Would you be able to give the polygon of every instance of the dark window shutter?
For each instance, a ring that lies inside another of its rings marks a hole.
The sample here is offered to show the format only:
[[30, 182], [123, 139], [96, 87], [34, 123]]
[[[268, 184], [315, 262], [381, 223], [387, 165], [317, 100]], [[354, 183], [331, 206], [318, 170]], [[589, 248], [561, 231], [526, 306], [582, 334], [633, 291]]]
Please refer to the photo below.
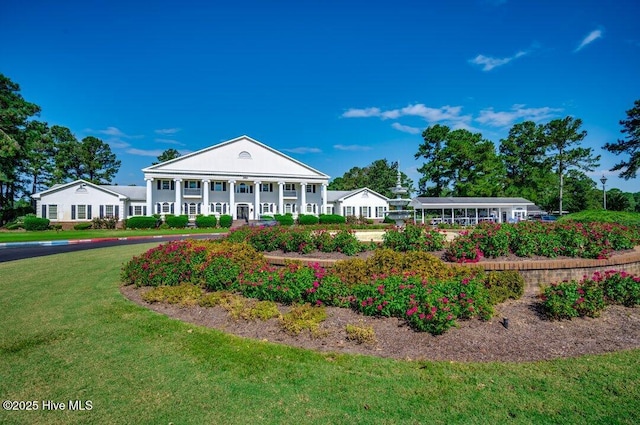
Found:
[[273, 183], [270, 183], [269, 186], [269, 191], [272, 192], [273, 192]]
[[184, 181], [184, 188], [188, 188], [188, 182], [186, 181]]
[[174, 214], [174, 203], [171, 203], [170, 206], [170, 213], [173, 214]]
[[77, 206], [73, 205], [71, 207], [71, 219], [74, 220], [75, 220], [76, 216], [76, 207]]
[[145, 206], [147, 205], [143, 206], [143, 215], [146, 216], [147, 214], [147, 206]]
[[100, 205], [99, 208], [99, 218], [101, 218], [101, 220], [104, 216], [104, 205]]
[[119, 218], [119, 205], [116, 205], [115, 208], [115, 217], [118, 218]]
[[87, 208], [87, 217], [90, 221], [92, 218], [92, 205], [88, 205]]
[[223, 182], [223, 191], [227, 191], [227, 183], [225, 182]]
[[162, 182], [159, 180], [157, 180], [157, 190], [161, 190], [161, 186]]
[[188, 214], [188, 204], [186, 203], [183, 204], [183, 209], [182, 214]]
[[198, 203], [197, 206], [197, 214], [201, 214], [201, 203]]
[[131, 205], [130, 204], [128, 209], [129, 211], [128, 215], [129, 213], [129, 216], [133, 216], [133, 206]]
[[42, 213], [41, 217], [43, 218], [47, 218], [47, 213], [46, 209], [47, 209], [46, 205], [43, 204], [41, 207], [41, 215]]
[[201, 187], [201, 181], [197, 181], [197, 188], [200, 189]]
[[175, 190], [175, 181], [171, 180], [170, 185], [171, 190]]

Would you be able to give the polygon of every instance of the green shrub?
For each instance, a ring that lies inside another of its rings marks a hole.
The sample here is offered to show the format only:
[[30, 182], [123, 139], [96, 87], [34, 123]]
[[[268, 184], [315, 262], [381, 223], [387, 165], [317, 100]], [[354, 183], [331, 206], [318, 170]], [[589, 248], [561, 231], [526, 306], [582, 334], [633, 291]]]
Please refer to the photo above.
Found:
[[338, 252], [344, 253], [346, 255], [351, 256], [363, 250], [363, 244], [359, 241], [355, 235], [355, 232], [345, 229], [341, 229], [333, 235], [333, 242], [334, 250]]
[[202, 294], [202, 289], [198, 286], [191, 284], [183, 284], [176, 286], [161, 286], [154, 288], [143, 294], [142, 299], [150, 303], [163, 302], [170, 304], [177, 304], [185, 306], [198, 305]]
[[403, 228], [394, 227], [386, 231], [383, 236], [383, 247], [403, 252], [408, 251], [423, 251], [430, 252], [442, 250], [444, 248], [445, 236], [444, 234], [421, 225], [408, 224]]
[[188, 222], [188, 216], [186, 215], [181, 215], [177, 216], [173, 215], [169, 215], [165, 216], [165, 223], [171, 228], [184, 228], [187, 226]]
[[215, 228], [217, 224], [217, 220], [216, 216], [212, 215], [207, 216], [201, 215], [200, 215], [196, 217], [195, 223], [198, 228]]
[[159, 221], [155, 217], [139, 216], [135, 216], [137, 217], [132, 217], [126, 220], [126, 227], [133, 229], [151, 229], [156, 227]]
[[347, 340], [354, 341], [359, 344], [374, 344], [377, 342], [374, 330], [372, 326], [357, 325], [347, 324], [345, 328], [346, 336]]
[[24, 228], [24, 223], [17, 223], [13, 222], [15, 223], [10, 223], [4, 226], [6, 230], [17, 230], [23, 228]]
[[88, 222], [81, 222], [83, 223], [78, 223], [73, 226], [74, 230], [86, 230], [92, 228], [92, 223]]
[[276, 214], [275, 213], [274, 218], [280, 225], [285, 226], [290, 226], [294, 224], [294, 220], [292, 214], [288, 213], [284, 215]]
[[506, 270], [504, 271], [488, 273], [485, 280], [485, 285], [489, 293], [489, 300], [490, 304], [495, 305], [499, 304], [509, 299], [520, 299], [524, 293], [525, 285], [524, 279], [517, 270]]
[[623, 271], [610, 270], [603, 273], [596, 272], [592, 279], [599, 282], [602, 287], [606, 302], [612, 304], [618, 304], [630, 307], [640, 304], [640, 276], [635, 276]]
[[41, 218], [31, 215], [27, 215], [24, 219], [24, 226], [25, 230], [30, 231], [40, 231], [49, 229], [50, 220], [45, 218]]
[[221, 215], [219, 219], [219, 223], [220, 227], [225, 228], [229, 228], [232, 226], [233, 220], [232, 216], [230, 215]]
[[318, 224], [319, 220], [317, 216], [313, 215], [299, 215], [298, 218], [298, 223], [301, 225], [313, 225]]
[[580, 316], [598, 317], [605, 306], [603, 289], [596, 280], [586, 279], [579, 282], [575, 281], [556, 283], [543, 287], [541, 297], [543, 310], [548, 317], [555, 320], [564, 319], [569, 319]]
[[342, 224], [346, 223], [345, 217], [335, 214], [321, 214], [319, 217], [319, 223], [322, 224]]
[[118, 217], [108, 217], [104, 218], [96, 217], [92, 219], [92, 228], [95, 229], [115, 229], [117, 225], [118, 221]]
[[296, 305], [287, 313], [282, 316], [280, 320], [281, 327], [288, 333], [295, 335], [299, 334], [306, 329], [310, 331], [312, 336], [317, 337], [321, 336], [320, 325], [327, 317], [326, 309], [323, 307], [314, 307], [307, 304], [300, 305]]

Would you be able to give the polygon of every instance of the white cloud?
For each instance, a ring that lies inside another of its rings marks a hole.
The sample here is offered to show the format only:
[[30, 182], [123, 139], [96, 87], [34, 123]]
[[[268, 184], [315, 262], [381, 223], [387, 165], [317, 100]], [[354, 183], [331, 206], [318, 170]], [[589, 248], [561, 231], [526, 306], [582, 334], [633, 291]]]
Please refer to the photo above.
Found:
[[145, 150], [134, 148], [130, 148], [125, 150], [125, 152], [133, 155], [143, 156], [156, 157], [160, 156], [163, 152], [163, 150]]
[[373, 149], [369, 146], [363, 145], [350, 145], [336, 144], [338, 145], [333, 145], [334, 148], [338, 150], [347, 151], [367, 151]]
[[181, 130], [180, 128], [168, 128], [164, 129], [157, 129], [153, 131], [157, 134], [166, 135], [175, 134]]
[[421, 131], [421, 129], [414, 127], [409, 126], [400, 124], [400, 123], [396, 122], [392, 123], [391, 127], [399, 131], [411, 134], [419, 134]]
[[591, 31], [585, 38], [584, 38], [580, 44], [573, 52], [577, 52], [594, 41], [598, 39], [603, 37], [603, 31], [599, 29]]
[[317, 148], [303, 147], [297, 147], [299, 148], [284, 149], [280, 149], [287, 152], [288, 152], [300, 154], [314, 153], [318, 153], [322, 152], [321, 149]]
[[506, 127], [510, 126], [515, 122], [520, 120], [527, 121], [532, 121], [536, 122], [552, 118], [563, 109], [546, 107], [538, 108], [526, 108], [525, 105], [517, 104], [512, 106], [511, 111], [496, 111], [492, 108], [488, 108], [480, 111], [479, 117], [474, 120], [480, 123], [495, 127]]
[[166, 144], [171, 144], [175, 145], [184, 146], [185, 144], [173, 139], [172, 139], [157, 138], [153, 140], [156, 142]]
[[446, 105], [439, 108], [433, 108], [420, 103], [416, 104], [411, 104], [402, 108], [383, 111], [379, 108], [375, 107], [362, 109], [350, 109], [341, 116], [349, 118], [358, 117], [378, 117], [384, 120], [389, 119], [397, 119], [404, 116], [414, 116], [422, 118], [429, 123], [440, 122], [444, 121], [453, 125], [451, 126], [458, 126], [471, 121], [471, 115], [461, 115], [462, 107]]
[[111, 146], [109, 147], [116, 148], [126, 148], [130, 146], [129, 142], [124, 141], [119, 138], [111, 138], [105, 141], [105, 142]]
[[519, 51], [514, 55], [510, 57], [502, 58], [494, 58], [482, 55], [478, 55], [473, 59], [469, 60], [470, 63], [483, 66], [482, 71], [489, 71], [495, 68], [506, 64], [510, 62], [527, 54], [529, 52], [523, 51]]
[[380, 116], [381, 112], [379, 108], [369, 108], [361, 109], [351, 108], [343, 113], [341, 117], [348, 118], [360, 118], [373, 117]]

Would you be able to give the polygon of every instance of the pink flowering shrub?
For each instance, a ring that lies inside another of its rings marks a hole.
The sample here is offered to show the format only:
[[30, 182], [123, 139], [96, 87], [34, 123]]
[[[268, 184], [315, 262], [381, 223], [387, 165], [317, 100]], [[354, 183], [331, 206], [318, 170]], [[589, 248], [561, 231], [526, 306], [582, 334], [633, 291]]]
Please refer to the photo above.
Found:
[[608, 304], [620, 304], [628, 307], [632, 307], [636, 305], [640, 305], [640, 276], [635, 276], [623, 271], [608, 270], [604, 273], [596, 272], [592, 278], [602, 286], [605, 299]]
[[603, 223], [597, 222], [583, 223], [570, 221], [554, 223], [531, 222], [526, 221], [514, 224], [483, 223], [469, 232], [465, 232], [449, 244], [444, 257], [449, 261], [458, 262], [476, 262], [483, 256], [488, 258], [504, 256], [511, 253], [521, 257], [542, 256], [552, 258], [560, 256], [601, 259], [609, 257], [613, 251], [629, 249], [640, 243], [640, 233], [637, 229], [613, 223]]
[[597, 272], [590, 278], [585, 277], [579, 282], [574, 281], [557, 283], [544, 287], [540, 296], [542, 306], [546, 314], [553, 319], [567, 319], [580, 316], [598, 317], [607, 304], [619, 304], [630, 307], [640, 304], [640, 276], [635, 276], [625, 272], [611, 270], [603, 273]]
[[489, 295], [481, 278], [456, 278], [449, 280], [443, 280], [432, 283], [415, 275], [401, 275], [383, 276], [374, 280], [369, 284], [358, 285], [354, 289], [353, 307], [366, 315], [377, 315], [404, 319], [416, 330], [429, 332], [433, 334], [441, 334], [456, 324], [458, 319], [467, 319], [475, 317], [480, 317], [484, 319], [491, 317], [493, 311], [489, 301]]

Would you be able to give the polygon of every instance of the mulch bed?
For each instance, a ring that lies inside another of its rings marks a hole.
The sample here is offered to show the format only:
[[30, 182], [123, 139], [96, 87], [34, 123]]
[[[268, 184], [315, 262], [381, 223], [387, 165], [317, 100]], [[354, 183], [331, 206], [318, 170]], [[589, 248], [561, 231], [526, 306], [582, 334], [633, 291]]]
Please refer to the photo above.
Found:
[[[322, 337], [312, 337], [307, 331], [296, 336], [288, 334], [280, 328], [278, 319], [249, 321], [232, 319], [223, 308], [184, 307], [166, 304], [149, 304], [142, 300], [142, 294], [151, 288], [136, 288], [132, 286], [122, 286], [121, 291], [125, 297], [154, 311], [185, 322], [213, 328], [238, 336], [324, 352], [360, 354], [407, 360], [433, 360], [467, 362], [487, 362], [491, 361], [514, 362], [533, 361], [611, 352], [628, 349], [640, 348], [640, 308], [627, 308], [620, 306], [608, 306], [599, 318], [577, 318], [570, 321], [549, 321], [540, 313], [536, 293], [528, 293], [519, 300], [510, 300], [496, 307], [496, 315], [488, 321], [468, 320], [460, 322], [458, 328], [454, 328], [439, 336], [414, 331], [398, 318], [367, 317], [349, 309], [332, 307], [327, 308], [327, 319], [322, 326], [324, 333]], [[377, 341], [371, 344], [348, 341], [345, 330], [347, 324], [372, 327]], [[290, 307], [279, 305], [280, 313], [286, 313]], [[503, 318], [508, 318], [508, 328], [504, 326]]]

